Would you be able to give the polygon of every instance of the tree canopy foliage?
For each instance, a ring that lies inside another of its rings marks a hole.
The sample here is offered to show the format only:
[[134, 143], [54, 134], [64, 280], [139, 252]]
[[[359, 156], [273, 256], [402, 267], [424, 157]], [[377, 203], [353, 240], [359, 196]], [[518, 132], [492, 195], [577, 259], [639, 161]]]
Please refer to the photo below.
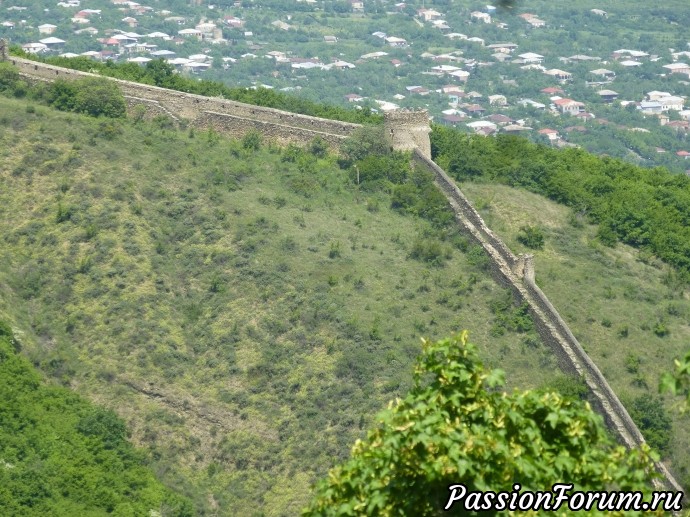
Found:
[[103, 116], [111, 118], [119, 118], [126, 115], [126, 105], [122, 94], [116, 84], [105, 79], [95, 78], [86, 78], [73, 81], [57, 80], [48, 87], [46, 95], [48, 103], [52, 106], [63, 111], [72, 111], [93, 116]]
[[150, 515], [152, 511], [183, 516], [192, 514], [192, 508], [188, 501], [164, 488], [146, 466], [145, 457], [128, 443], [126, 425], [112, 412], [92, 405], [66, 388], [43, 385], [38, 374], [24, 357], [18, 354], [19, 344], [8, 325], [0, 322], [0, 454], [0, 507], [4, 516], [51, 515], [101, 515], [106, 513], [119, 516]]
[[518, 481], [524, 490], [550, 490], [554, 482], [565, 479], [579, 490], [604, 489], [645, 490], [652, 470], [652, 459], [648, 448], [630, 451], [611, 442], [600, 419], [586, 403], [565, 398], [555, 393], [532, 391], [507, 393], [497, 388], [502, 384], [502, 372], [485, 370], [465, 332], [456, 337], [435, 342], [424, 341], [423, 352], [415, 366], [413, 387], [405, 398], [391, 403], [388, 410], [380, 415], [378, 425], [365, 439], [356, 443], [350, 460], [334, 469], [318, 487], [316, 496], [305, 515], [435, 515], [449, 498], [448, 485], [463, 483], [469, 491], [510, 491]]
[[681, 409], [684, 413], [690, 409], [690, 350], [683, 357], [674, 361], [675, 366], [673, 371], [667, 373], [662, 377], [660, 385], [660, 391], [667, 392], [685, 397], [682, 404]]

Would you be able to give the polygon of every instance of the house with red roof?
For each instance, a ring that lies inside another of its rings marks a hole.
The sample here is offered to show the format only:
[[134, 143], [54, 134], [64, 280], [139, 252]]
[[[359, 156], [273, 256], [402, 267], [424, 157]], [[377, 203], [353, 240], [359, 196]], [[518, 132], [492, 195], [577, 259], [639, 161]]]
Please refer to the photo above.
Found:
[[584, 103], [576, 101], [566, 98], [562, 98], [554, 101], [553, 102], [556, 107], [561, 113], [565, 114], [574, 115], [584, 111]]

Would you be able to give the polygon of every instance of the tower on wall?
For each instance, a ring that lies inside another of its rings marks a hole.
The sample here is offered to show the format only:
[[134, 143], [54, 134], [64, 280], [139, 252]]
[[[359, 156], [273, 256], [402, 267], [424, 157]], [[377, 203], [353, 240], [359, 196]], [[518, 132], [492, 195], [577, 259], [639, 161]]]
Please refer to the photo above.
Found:
[[431, 158], [431, 147], [429, 135], [431, 131], [429, 120], [428, 111], [424, 109], [420, 110], [403, 110], [388, 111], [384, 115], [384, 124], [386, 135], [393, 149], [406, 151], [418, 148], [426, 157]]
[[8, 51], [7, 40], [3, 39], [0, 38], [0, 61], [6, 61], [8, 58]]

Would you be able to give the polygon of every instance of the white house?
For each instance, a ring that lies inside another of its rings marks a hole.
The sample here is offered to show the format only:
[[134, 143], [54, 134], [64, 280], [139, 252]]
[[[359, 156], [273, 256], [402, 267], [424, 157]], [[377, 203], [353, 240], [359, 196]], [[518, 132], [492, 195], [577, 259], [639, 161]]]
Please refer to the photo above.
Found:
[[417, 9], [417, 15], [425, 21], [432, 21], [440, 18], [444, 15], [439, 12], [432, 9]]
[[671, 110], [674, 111], [682, 111], [684, 106], [684, 100], [682, 97], [674, 96], [662, 97], [658, 102], [661, 102], [663, 112]]
[[390, 46], [395, 47], [405, 47], [407, 46], [407, 42], [405, 39], [397, 37], [389, 36], [391, 37], [386, 37], [385, 40]]
[[584, 103], [576, 101], [566, 98], [559, 98], [561, 99], [554, 100], [553, 103], [560, 112], [564, 114], [574, 115], [583, 111], [584, 111]]
[[665, 65], [662, 67], [669, 70], [671, 74], [679, 74], [690, 75], [690, 65], [683, 63], [678, 62]]
[[190, 38], [194, 37], [200, 40], [202, 39], [202, 32], [197, 29], [183, 29], [179, 31], [178, 32], [179, 35], [185, 38]]
[[651, 91], [646, 94], [648, 100], [651, 101], [657, 101], [661, 99], [662, 98], [671, 96], [672, 95], [668, 92], [660, 91]]
[[524, 64], [540, 64], [544, 61], [544, 56], [535, 53], [529, 52], [518, 55]]
[[505, 96], [504, 95], [500, 95], [496, 94], [498, 95], [490, 95], [488, 96], [489, 104], [491, 105], [500, 106], [504, 106], [507, 104], [507, 100]]
[[49, 37], [39, 40], [39, 43], [46, 45], [48, 49], [53, 49], [58, 48], [64, 45], [66, 41], [59, 38], [53, 37]]
[[475, 11], [470, 14], [470, 19], [478, 21], [483, 22], [487, 24], [491, 24], [491, 16], [487, 13], [476, 11]]
[[47, 45], [40, 43], [29, 43], [21, 45], [23, 50], [29, 53], [35, 54], [42, 53], [48, 50]]

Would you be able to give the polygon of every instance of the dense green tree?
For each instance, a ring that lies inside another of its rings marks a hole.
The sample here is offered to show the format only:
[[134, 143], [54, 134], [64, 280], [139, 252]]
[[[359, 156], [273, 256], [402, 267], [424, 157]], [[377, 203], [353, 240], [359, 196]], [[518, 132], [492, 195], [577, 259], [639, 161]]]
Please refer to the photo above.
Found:
[[684, 397], [681, 409], [684, 412], [690, 410], [690, 350], [683, 357], [674, 361], [674, 368], [673, 372], [666, 373], [662, 378], [660, 385], [660, 391], [667, 392]]
[[73, 81], [58, 80], [51, 84], [47, 92], [47, 100], [49, 104], [58, 109], [65, 111], [73, 111], [94, 116], [103, 116], [111, 118], [119, 118], [124, 116], [126, 112], [126, 105], [122, 94], [116, 84], [105, 79], [95, 78], [86, 78]]

